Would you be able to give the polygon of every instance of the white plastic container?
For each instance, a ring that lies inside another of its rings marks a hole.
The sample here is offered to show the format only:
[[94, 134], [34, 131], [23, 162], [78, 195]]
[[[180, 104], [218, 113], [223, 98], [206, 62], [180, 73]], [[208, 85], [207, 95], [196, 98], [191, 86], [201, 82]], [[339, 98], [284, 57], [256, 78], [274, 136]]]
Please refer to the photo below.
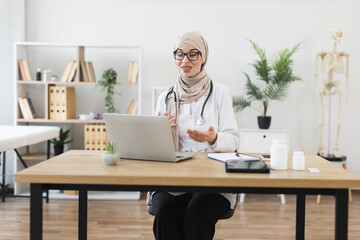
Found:
[[274, 139], [273, 138], [273, 142], [271, 146], [270, 161], [270, 167], [275, 170], [285, 170], [287, 169], [288, 157], [288, 147], [285, 141], [286, 140]]
[[304, 170], [305, 168], [305, 156], [303, 151], [294, 151], [292, 155], [292, 169], [295, 170]]

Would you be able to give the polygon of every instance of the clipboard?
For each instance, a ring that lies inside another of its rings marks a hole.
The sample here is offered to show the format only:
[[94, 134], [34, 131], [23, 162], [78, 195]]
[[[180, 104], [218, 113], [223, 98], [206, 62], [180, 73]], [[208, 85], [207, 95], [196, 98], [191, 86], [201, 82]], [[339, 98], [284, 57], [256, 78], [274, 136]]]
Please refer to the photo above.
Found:
[[223, 162], [225, 162], [229, 160], [234, 160], [249, 161], [253, 161], [260, 160], [260, 158], [254, 156], [238, 153], [209, 153], [208, 155], [208, 159], [209, 158]]
[[246, 160], [245, 161], [236, 159], [231, 159], [233, 160], [227, 160], [225, 163], [226, 172], [243, 173], [270, 173], [270, 169], [266, 163], [264, 161], [260, 160], [254, 160], [250, 161]]

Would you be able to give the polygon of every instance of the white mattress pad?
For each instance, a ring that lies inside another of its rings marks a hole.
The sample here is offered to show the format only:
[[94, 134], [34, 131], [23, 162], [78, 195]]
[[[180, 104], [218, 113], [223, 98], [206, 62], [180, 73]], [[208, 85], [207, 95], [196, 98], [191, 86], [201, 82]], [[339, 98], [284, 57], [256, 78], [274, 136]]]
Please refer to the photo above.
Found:
[[0, 152], [17, 148], [42, 142], [50, 139], [58, 137], [59, 135], [60, 128], [55, 126], [18, 126], [4, 125], [0, 125]]

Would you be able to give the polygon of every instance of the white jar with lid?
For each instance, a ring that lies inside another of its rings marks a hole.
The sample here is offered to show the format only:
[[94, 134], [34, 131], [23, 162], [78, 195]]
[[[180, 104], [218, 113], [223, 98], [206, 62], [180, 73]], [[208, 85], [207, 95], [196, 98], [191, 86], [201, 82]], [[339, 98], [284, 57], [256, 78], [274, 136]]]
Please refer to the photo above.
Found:
[[273, 142], [271, 146], [270, 161], [270, 166], [272, 169], [279, 170], [283, 170], [287, 169], [288, 157], [288, 148], [286, 143], [285, 140], [275, 139], [273, 139]]
[[295, 170], [304, 170], [305, 168], [305, 156], [303, 151], [294, 151], [292, 155], [292, 169]]

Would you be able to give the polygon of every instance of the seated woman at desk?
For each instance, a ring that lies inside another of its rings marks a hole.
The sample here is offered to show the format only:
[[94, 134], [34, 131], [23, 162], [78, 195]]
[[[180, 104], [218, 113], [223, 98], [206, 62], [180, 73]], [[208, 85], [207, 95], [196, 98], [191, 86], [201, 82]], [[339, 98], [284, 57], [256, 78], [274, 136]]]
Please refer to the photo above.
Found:
[[[178, 38], [173, 53], [176, 65], [180, 74], [173, 87], [159, 96], [157, 107], [158, 114], [168, 116], [174, 140], [176, 151], [201, 152], [233, 152], [237, 149], [239, 142], [239, 133], [232, 106], [232, 98], [228, 87], [212, 81], [204, 69], [208, 55], [208, 45], [203, 36], [197, 32], [187, 32]], [[148, 204], [152, 204], [155, 217], [153, 230], [156, 240], [184, 240], [208, 240], [213, 239], [215, 232], [215, 227], [220, 215], [235, 206], [236, 194], [216, 193], [204, 193], [154, 192], [148, 197]]]

